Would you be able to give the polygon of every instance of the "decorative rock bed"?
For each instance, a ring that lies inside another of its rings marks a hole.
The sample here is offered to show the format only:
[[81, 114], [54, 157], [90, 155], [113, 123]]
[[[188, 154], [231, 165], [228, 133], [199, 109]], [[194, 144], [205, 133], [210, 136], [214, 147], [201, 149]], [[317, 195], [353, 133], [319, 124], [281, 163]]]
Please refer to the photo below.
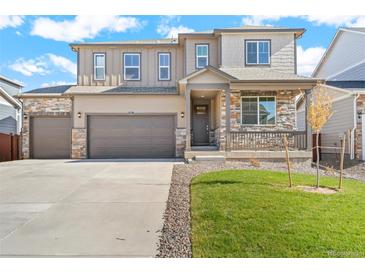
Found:
[[[242, 169], [269, 170], [280, 171], [286, 171], [286, 164], [281, 162], [261, 162], [257, 167], [248, 162], [203, 162], [205, 163], [181, 164], [174, 165], [172, 179], [166, 210], [164, 214], [164, 223], [160, 240], [157, 257], [166, 257], [175, 258], [192, 257], [190, 233], [190, 183], [193, 177], [206, 172], [212, 171]], [[316, 175], [316, 170], [305, 163], [293, 163], [292, 172], [310, 174]], [[345, 177], [357, 179], [365, 181], [364, 173], [348, 173], [346, 169]], [[321, 171], [321, 175], [329, 175], [325, 171]], [[359, 169], [365, 173], [365, 170]]]

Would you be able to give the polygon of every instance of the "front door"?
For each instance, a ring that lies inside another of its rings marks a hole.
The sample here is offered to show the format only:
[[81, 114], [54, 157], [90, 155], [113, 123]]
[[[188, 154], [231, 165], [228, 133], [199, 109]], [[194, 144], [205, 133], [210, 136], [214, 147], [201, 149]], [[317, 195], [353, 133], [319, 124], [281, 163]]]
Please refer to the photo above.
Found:
[[192, 125], [193, 133], [193, 145], [199, 146], [204, 145], [209, 145], [209, 111], [208, 109], [209, 105], [207, 104], [200, 104], [198, 105], [194, 105], [193, 110], [193, 121]]

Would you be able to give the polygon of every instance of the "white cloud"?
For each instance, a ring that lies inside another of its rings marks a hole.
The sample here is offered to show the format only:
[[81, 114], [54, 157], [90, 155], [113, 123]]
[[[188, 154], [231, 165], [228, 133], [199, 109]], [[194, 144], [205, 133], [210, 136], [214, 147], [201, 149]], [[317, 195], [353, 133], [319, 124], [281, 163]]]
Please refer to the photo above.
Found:
[[365, 25], [365, 16], [340, 15], [307, 15], [302, 17], [308, 21], [317, 25], [326, 25], [338, 27], [340, 26], [351, 27], [360, 27], [360, 26], [364, 27]]
[[15, 61], [15, 63], [10, 65], [9, 68], [26, 76], [31, 76], [35, 74], [45, 75], [49, 73], [49, 70], [47, 69], [47, 65], [44, 59], [45, 58], [28, 59], [20, 58]]
[[283, 16], [277, 15], [255, 15], [251, 16], [246, 16], [242, 18], [242, 23], [243, 25], [260, 26], [266, 26], [271, 25], [267, 23], [270, 22], [281, 20], [279, 19], [283, 18]]
[[74, 82], [58, 81], [51, 81], [53, 82], [49, 82], [43, 83], [42, 82], [41, 87], [49, 87], [63, 85], [73, 85], [77, 84]]
[[179, 24], [180, 20], [180, 16], [163, 16], [156, 30], [157, 33], [167, 38], [175, 38], [177, 37], [179, 33], [183, 33], [194, 32], [194, 29]]
[[74, 76], [76, 76], [77, 72], [77, 64], [68, 59], [64, 57], [49, 53], [47, 55], [52, 64], [59, 68], [62, 71], [67, 72], [73, 75]]
[[64, 57], [49, 53], [44, 55], [43, 55], [33, 59], [27, 59], [21, 58], [17, 59], [14, 63], [9, 66], [9, 68], [22, 74], [26, 76], [31, 76], [34, 74], [44, 75], [49, 74], [53, 71], [59, 71], [66, 72], [72, 75], [72, 76], [76, 76], [77, 71], [77, 67], [75, 63], [68, 59]]
[[24, 20], [23, 21], [23, 16], [11, 15], [10, 16], [6, 15], [0, 15], [0, 29], [3, 29], [9, 27], [17, 27], [23, 24]]
[[298, 74], [301, 75], [310, 76], [315, 68], [319, 62], [325, 51], [325, 48], [321, 47], [314, 47], [306, 49], [303, 49], [303, 47], [298, 45], [297, 50]]
[[141, 28], [144, 24], [143, 22], [134, 17], [112, 16], [92, 16], [80, 15], [71, 20], [56, 21], [46, 17], [41, 17], [36, 19], [32, 28], [31, 33], [32, 35], [36, 35], [48, 39], [52, 39], [58, 41], [70, 42], [81, 41], [88, 38], [95, 38], [101, 31], [118, 32], [125, 32], [129, 30], [136, 30]]

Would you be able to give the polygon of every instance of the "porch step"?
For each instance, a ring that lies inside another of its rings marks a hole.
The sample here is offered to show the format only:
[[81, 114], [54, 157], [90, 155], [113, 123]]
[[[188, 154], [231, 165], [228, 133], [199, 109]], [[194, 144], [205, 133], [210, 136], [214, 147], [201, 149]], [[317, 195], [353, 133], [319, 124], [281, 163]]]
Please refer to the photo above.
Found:
[[225, 156], [217, 155], [207, 155], [205, 156], [195, 156], [194, 159], [196, 161], [218, 161], [222, 162], [223, 161], [224, 163], [225, 159]]
[[192, 146], [191, 149], [193, 151], [216, 151], [218, 150], [217, 146]]

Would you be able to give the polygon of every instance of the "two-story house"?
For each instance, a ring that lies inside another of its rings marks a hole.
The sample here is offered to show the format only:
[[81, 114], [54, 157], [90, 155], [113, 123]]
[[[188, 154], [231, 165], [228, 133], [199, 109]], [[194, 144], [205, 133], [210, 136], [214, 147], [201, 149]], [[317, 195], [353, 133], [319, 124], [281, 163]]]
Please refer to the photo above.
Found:
[[[348, 159], [365, 160], [365, 28], [339, 28], [326, 51], [315, 69], [312, 76], [326, 80], [326, 84], [325, 88], [330, 96], [333, 100], [333, 114], [321, 131], [321, 145], [325, 147], [338, 147], [338, 149], [329, 149], [323, 148], [321, 155], [323, 160], [331, 160], [339, 158], [340, 139], [344, 134], [347, 136], [345, 152]], [[298, 104], [298, 111], [299, 122], [298, 127], [305, 128], [304, 117], [305, 107], [304, 100]]]
[[193, 157], [199, 153], [215, 153], [231, 158], [267, 156], [270, 151], [272, 157], [284, 157], [282, 144], [284, 135], [288, 136], [292, 154], [301, 157], [311, 157], [306, 148], [306, 131], [296, 131], [295, 96], [316, 85], [316, 79], [297, 76], [296, 40], [303, 35], [305, 29], [265, 27], [240, 27], [213, 30], [204, 32], [180, 33], [177, 39], [167, 39], [117, 42], [97, 42], [70, 44], [71, 49], [77, 54], [77, 85], [45, 88], [24, 93], [21, 97], [24, 105], [23, 154], [25, 158], [106, 158]]

